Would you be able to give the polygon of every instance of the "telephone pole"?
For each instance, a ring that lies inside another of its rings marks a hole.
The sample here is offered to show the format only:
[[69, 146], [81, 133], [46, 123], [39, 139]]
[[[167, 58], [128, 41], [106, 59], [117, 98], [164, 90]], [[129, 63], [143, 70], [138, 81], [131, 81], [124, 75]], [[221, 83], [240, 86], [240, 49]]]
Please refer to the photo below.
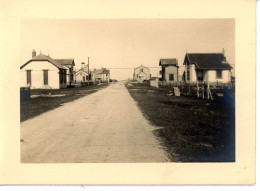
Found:
[[89, 85], [90, 81], [90, 77], [89, 74], [90, 76], [89, 71], [89, 56], [88, 58], [88, 87], [90, 84]]

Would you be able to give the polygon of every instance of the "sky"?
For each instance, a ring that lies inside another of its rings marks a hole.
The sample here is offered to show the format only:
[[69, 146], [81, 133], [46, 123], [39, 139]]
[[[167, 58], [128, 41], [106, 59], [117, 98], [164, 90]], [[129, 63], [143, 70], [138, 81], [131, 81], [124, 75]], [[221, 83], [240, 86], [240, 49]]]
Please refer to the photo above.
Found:
[[[133, 77], [133, 68], [143, 65], [147, 67], [151, 67], [151, 75], [156, 77], [159, 71], [159, 60], [162, 58], [177, 58], [179, 66], [183, 66], [183, 61], [186, 53], [220, 53], [224, 47], [226, 58], [233, 68], [235, 68], [235, 19], [26, 19], [21, 21], [21, 65], [31, 59], [33, 49], [39, 54], [40, 52], [55, 59], [62, 58], [75, 58], [76, 69], [80, 69], [82, 61], [87, 63], [89, 58], [91, 69], [103, 67], [111, 70], [111, 78], [121, 80]], [[231, 71], [234, 75], [235, 70]]]

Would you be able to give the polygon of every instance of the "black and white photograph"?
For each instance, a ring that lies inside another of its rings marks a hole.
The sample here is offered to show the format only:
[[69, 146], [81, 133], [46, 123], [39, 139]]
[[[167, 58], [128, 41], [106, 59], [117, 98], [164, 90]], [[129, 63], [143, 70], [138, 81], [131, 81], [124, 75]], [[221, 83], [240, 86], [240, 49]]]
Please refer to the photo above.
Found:
[[24, 19], [21, 23], [21, 54], [20, 77], [20, 135], [21, 163], [160, 163], [183, 162], [235, 162], [235, 91], [236, 87], [235, 56], [235, 19]]
[[193, 185], [207, 185], [211, 187], [222, 185], [230, 189], [229, 185], [256, 185], [257, 131], [257, 79], [256, 14], [256, 0], [250, 0], [124, 0], [55, 0], [51, 1], [39, 0], [2, 0], [0, 4], [0, 54], [1, 71], [0, 78], [1, 96], [0, 113], [0, 185], [65, 185], [69, 190], [74, 184], [79, 190], [97, 186], [128, 187], [145, 186], [149, 189], [177, 187], [195, 189]]

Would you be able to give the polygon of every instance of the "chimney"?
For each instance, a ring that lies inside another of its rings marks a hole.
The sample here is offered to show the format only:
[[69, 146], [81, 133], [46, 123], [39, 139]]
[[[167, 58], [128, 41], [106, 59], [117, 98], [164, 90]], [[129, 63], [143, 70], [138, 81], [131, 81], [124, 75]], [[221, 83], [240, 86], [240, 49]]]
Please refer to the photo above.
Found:
[[34, 49], [32, 52], [32, 58], [36, 57], [36, 51]]
[[81, 68], [85, 68], [85, 63], [83, 61], [81, 64]]
[[222, 50], [223, 58], [223, 62], [226, 62], [225, 51], [224, 47]]

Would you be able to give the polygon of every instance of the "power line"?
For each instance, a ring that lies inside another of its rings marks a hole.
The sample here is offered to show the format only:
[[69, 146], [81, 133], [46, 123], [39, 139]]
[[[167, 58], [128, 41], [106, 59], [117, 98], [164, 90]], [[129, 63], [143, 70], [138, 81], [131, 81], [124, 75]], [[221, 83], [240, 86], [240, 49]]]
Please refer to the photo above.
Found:
[[[136, 69], [134, 67], [132, 68], [106, 68], [109, 69]], [[160, 67], [146, 67], [149, 68], [162, 68]]]

